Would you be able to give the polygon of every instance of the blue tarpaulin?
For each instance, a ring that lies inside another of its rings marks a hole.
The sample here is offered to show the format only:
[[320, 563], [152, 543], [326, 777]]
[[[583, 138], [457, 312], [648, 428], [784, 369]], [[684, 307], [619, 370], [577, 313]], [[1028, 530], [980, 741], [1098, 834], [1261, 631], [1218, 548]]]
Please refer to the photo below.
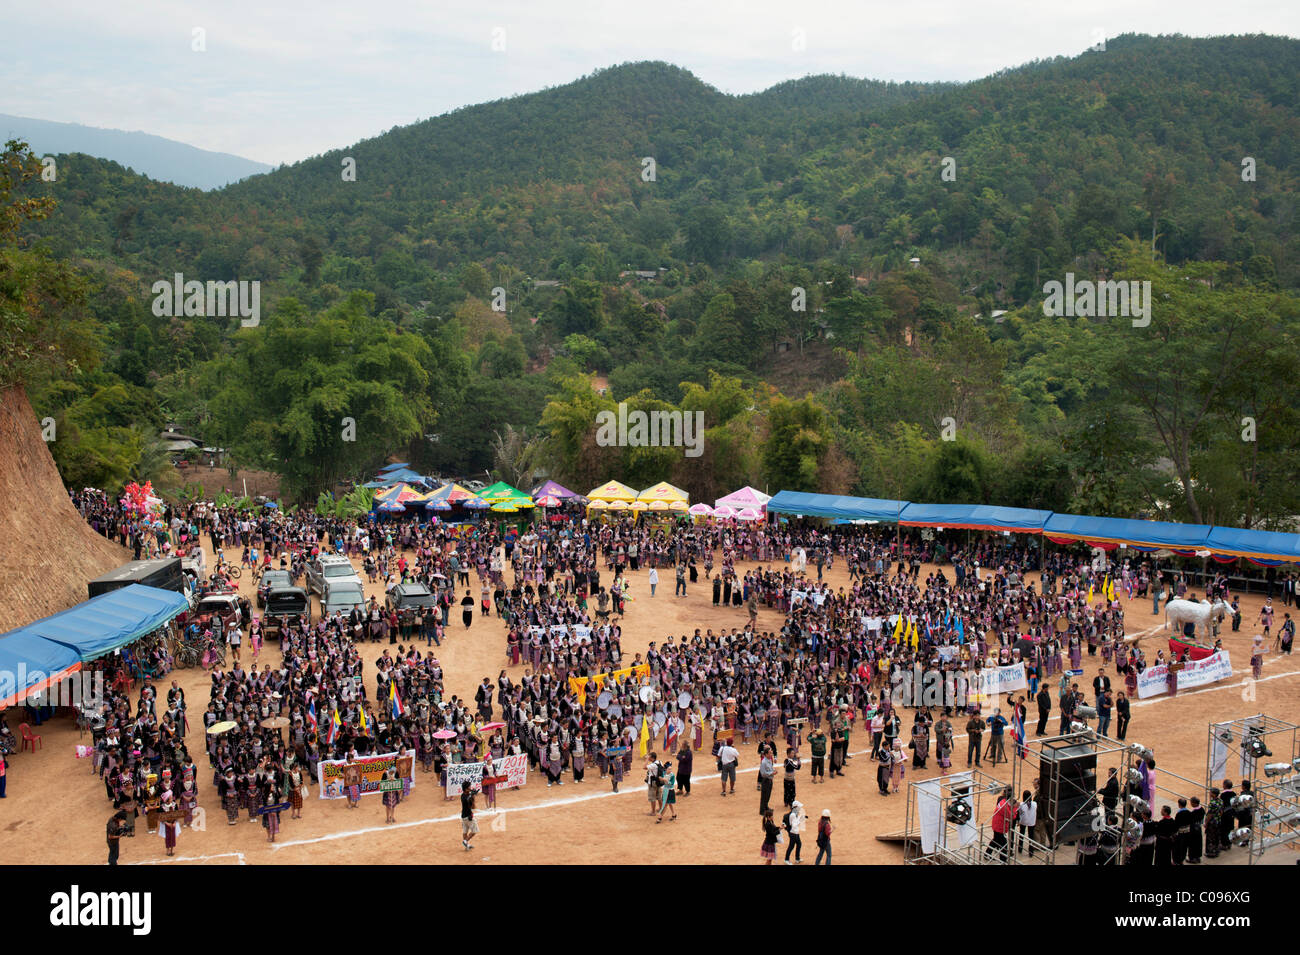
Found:
[[[155, 630], [189, 609], [188, 601], [179, 593], [138, 584], [133, 584], [104, 594], [57, 614], [37, 621], [0, 637], [0, 646], [9, 646], [12, 639], [26, 635], [59, 644], [74, 651], [82, 662], [89, 662], [123, 647]], [[34, 648], [33, 644], [21, 643], [14, 646]]]
[[1097, 517], [1054, 513], [1047, 522], [1043, 532], [1050, 538], [1110, 544], [1124, 543], [1132, 546], [1190, 551], [1205, 549], [1207, 537], [1211, 529], [1209, 525], [1194, 525], [1169, 522]]
[[1300, 534], [1229, 528], [1216, 526], [1211, 529], [1205, 545], [1217, 556], [1235, 556], [1264, 561], [1300, 562]]
[[61, 643], [56, 643], [34, 634], [18, 629], [0, 638], [0, 709], [21, 705], [30, 693], [45, 690], [81, 669], [82, 662], [77, 652]]
[[900, 522], [903, 526], [932, 527], [994, 531], [1009, 531], [1019, 533], [1041, 533], [1050, 515], [1051, 511], [986, 505], [955, 505], [910, 503], [903, 511]]
[[781, 491], [767, 503], [767, 512], [850, 520], [866, 520], [891, 523], [897, 521], [900, 513], [907, 506], [907, 502], [803, 492]]

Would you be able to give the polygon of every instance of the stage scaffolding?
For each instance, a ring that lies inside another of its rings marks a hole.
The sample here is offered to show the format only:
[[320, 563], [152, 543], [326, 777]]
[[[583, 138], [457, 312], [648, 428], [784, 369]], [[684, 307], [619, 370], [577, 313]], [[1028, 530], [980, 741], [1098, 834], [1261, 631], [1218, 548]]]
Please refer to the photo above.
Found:
[[904, 840], [904, 863], [914, 865], [1035, 865], [1050, 864], [1052, 854], [1049, 847], [1033, 839], [1024, 839], [1017, 845], [1014, 827], [1005, 851], [989, 849], [994, 836], [990, 823], [998, 801], [1009, 785], [977, 769], [910, 783], [908, 787], [907, 818]]
[[[1261, 713], [1254, 716], [1209, 724], [1206, 763], [1206, 788], [1219, 785], [1225, 778], [1236, 776], [1244, 782], [1249, 782], [1252, 796], [1249, 859], [1252, 864], [1274, 847], [1290, 844], [1300, 844], [1300, 726]], [[1263, 748], [1259, 755], [1254, 755], [1249, 748], [1256, 739]]]

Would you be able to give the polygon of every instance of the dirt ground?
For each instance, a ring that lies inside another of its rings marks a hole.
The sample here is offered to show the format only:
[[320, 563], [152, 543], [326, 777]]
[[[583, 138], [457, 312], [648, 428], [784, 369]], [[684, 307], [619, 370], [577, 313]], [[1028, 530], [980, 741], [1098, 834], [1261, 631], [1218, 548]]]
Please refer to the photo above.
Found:
[[[417, 773], [415, 790], [397, 809], [397, 825], [384, 825], [384, 810], [377, 796], [365, 796], [359, 809], [349, 810], [345, 801], [320, 801], [314, 784], [301, 821], [284, 817], [278, 843], [268, 844], [262, 827], [246, 821], [228, 826], [208, 774], [200, 772], [200, 806], [206, 811], [204, 831], [182, 830], [176, 856], [167, 860], [161, 838], [144, 834], [122, 842], [122, 863], [240, 864], [439, 863], [465, 865], [504, 864], [680, 863], [759, 864], [760, 833], [754, 747], [742, 747], [736, 797], [721, 798], [706, 735], [706, 750], [697, 757], [692, 796], [678, 799], [679, 820], [657, 824], [651, 817], [637, 767], [617, 794], [590, 769], [583, 783], [547, 789], [543, 775], [530, 773], [526, 787], [499, 795], [500, 813], [479, 815], [481, 830], [470, 853], [461, 849], [457, 802], [444, 800], [436, 776]], [[104, 826], [112, 811], [101, 782], [90, 771], [90, 761], [74, 758], [79, 736], [71, 718], [59, 717], [38, 728], [44, 748], [12, 757], [1, 824], [0, 863], [99, 863], [106, 858]], [[1266, 655], [1263, 679], [1251, 691], [1238, 682], [1249, 670], [1249, 648], [1262, 598], [1244, 598], [1242, 631], [1222, 633], [1237, 677], [1233, 682], [1136, 703], [1128, 738], [1155, 750], [1164, 786], [1177, 790], [1181, 784], [1167, 771], [1198, 781], [1204, 780], [1208, 722], [1263, 713], [1300, 724], [1300, 657]], [[879, 796], [867, 736], [859, 722], [851, 743], [847, 775], [813, 787], [804, 768], [797, 790], [813, 822], [825, 808], [832, 811], [834, 862], [886, 864], [902, 862], [901, 846], [876, 841], [875, 835], [900, 830], [906, 825], [906, 794]], [[685, 598], [673, 598], [670, 586], [651, 599], [644, 571], [629, 574], [633, 598], [623, 623], [623, 650], [628, 657], [670, 634], [688, 634], [696, 627], [743, 626], [745, 610], [714, 608], [702, 577]], [[505, 627], [497, 618], [477, 618], [467, 632], [454, 617], [439, 657], [445, 667], [447, 692], [469, 697], [484, 675], [493, 679], [505, 664]], [[210, 681], [197, 667], [173, 674], [185, 689], [195, 723], [206, 706]], [[1152, 616], [1149, 600], [1126, 603], [1129, 634], [1146, 630], [1164, 621]], [[382, 648], [369, 643], [363, 651], [368, 691], [373, 693], [373, 664]], [[206, 769], [200, 726], [188, 736], [201, 771]], [[777, 611], [762, 610], [759, 627], [776, 630], [782, 621]], [[849, 583], [842, 560], [826, 576], [835, 587]], [[1102, 658], [1085, 658], [1082, 685], [1089, 684]], [[805, 835], [805, 865], [817, 854], [811, 833]], [[1166, 646], [1161, 632], [1146, 643], [1149, 655]], [[965, 739], [958, 738], [955, 770], [964, 767]], [[274, 641], [263, 650], [263, 660], [280, 661]], [[992, 774], [1011, 782], [1006, 763]], [[1245, 861], [1245, 853], [1234, 849], [1226, 861]], [[1062, 850], [1057, 861], [1073, 861], [1073, 850]], [[1115, 686], [1123, 686], [1111, 667], [1106, 668]], [[241, 588], [251, 595], [252, 583], [245, 578]], [[933, 767], [918, 778], [940, 775]], [[779, 780], [772, 801], [780, 804]], [[1276, 601], [1278, 625], [1284, 609]], [[1059, 724], [1054, 709], [1050, 732]]]

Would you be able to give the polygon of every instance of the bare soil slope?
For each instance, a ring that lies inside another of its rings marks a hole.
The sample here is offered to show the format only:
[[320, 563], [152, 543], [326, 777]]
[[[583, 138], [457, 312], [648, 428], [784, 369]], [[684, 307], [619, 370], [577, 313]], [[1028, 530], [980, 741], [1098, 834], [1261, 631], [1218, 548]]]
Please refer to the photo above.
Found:
[[87, 599], [86, 582], [131, 559], [130, 552], [94, 532], [72, 505], [41, 433], [40, 424], [22, 388], [11, 388], [0, 392], [0, 607], [5, 608], [0, 633], [68, 608]]

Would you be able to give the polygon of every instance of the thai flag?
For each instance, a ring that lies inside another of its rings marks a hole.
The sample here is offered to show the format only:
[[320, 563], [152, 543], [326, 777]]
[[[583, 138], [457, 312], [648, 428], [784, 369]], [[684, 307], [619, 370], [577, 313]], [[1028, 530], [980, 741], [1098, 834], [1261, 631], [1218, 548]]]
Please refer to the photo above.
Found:
[[341, 725], [341, 721], [336, 707], [333, 714], [327, 740], [328, 743], [333, 744], [337, 739]]
[[315, 732], [318, 728], [318, 723], [316, 709], [314, 704], [314, 700], [309, 699], [309, 704], [307, 712], [307, 720], [313, 732]]
[[671, 718], [667, 721], [666, 728], [666, 733], [665, 748], [671, 750], [675, 743], [678, 737], [678, 730], [676, 718]]
[[1016, 706], [1013, 711], [1012, 730], [1012, 735], [1016, 742], [1017, 746], [1017, 754], [1022, 759], [1026, 758], [1026, 750], [1024, 745], [1025, 739], [1025, 730], [1023, 716], [1023, 712], [1019, 706]]
[[389, 697], [394, 719], [401, 717], [404, 713], [404, 708], [398, 695], [396, 689], [395, 681], [390, 682], [390, 692]]

